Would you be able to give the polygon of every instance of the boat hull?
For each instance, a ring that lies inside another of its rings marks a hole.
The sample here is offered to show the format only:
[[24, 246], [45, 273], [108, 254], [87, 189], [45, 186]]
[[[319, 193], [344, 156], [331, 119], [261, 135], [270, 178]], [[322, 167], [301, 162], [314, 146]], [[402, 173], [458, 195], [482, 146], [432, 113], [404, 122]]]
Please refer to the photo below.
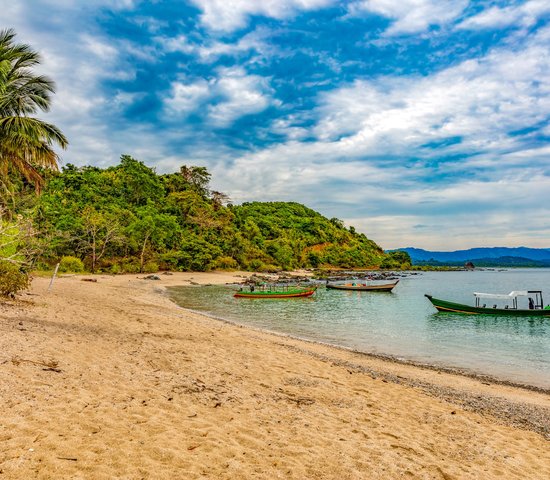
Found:
[[550, 317], [550, 309], [531, 309], [527, 310], [523, 309], [508, 309], [498, 308], [476, 307], [468, 305], [456, 303], [434, 298], [431, 296], [426, 294], [425, 296], [438, 311], [463, 314], [480, 314], [485, 315], [508, 316], [542, 317]]
[[326, 287], [328, 289], [345, 290], [358, 291], [368, 291], [387, 292], [391, 292], [398, 282], [389, 284], [373, 285], [358, 285], [352, 286], [354, 285], [340, 284], [327, 284]]
[[285, 298], [308, 297], [315, 293], [315, 289], [298, 292], [271, 292], [267, 291], [249, 292], [238, 292], [234, 294], [234, 298], [252, 298], [256, 299], [261, 298], [263, 299], [268, 298]]

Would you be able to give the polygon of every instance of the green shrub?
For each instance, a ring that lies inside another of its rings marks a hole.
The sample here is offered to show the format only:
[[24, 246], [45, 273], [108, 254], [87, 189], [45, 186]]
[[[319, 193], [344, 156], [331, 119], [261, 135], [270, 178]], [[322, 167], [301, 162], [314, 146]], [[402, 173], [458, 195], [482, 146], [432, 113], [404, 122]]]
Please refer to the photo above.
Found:
[[60, 262], [59, 271], [62, 272], [67, 272], [80, 273], [84, 271], [84, 265], [82, 261], [78, 258], [73, 256], [63, 256]]
[[22, 272], [18, 266], [6, 261], [0, 261], [0, 295], [7, 297], [10, 296], [12, 297], [19, 291], [29, 287], [29, 276], [24, 272]]
[[217, 259], [214, 265], [214, 268], [229, 270], [238, 268], [238, 263], [234, 258], [227, 256], [222, 256]]
[[257, 272], [264, 273], [275, 273], [281, 271], [281, 267], [271, 264], [261, 264], [256, 270]]
[[131, 258], [121, 263], [120, 267], [121, 267], [123, 273], [139, 273], [140, 271], [140, 263], [138, 259], [135, 259]]
[[159, 270], [175, 271], [179, 270], [178, 266], [179, 258], [179, 252], [169, 251], [158, 256], [157, 259], [159, 263]]
[[120, 265], [118, 264], [114, 264], [110, 267], [109, 271], [111, 274], [116, 275], [122, 273], [122, 269]]
[[155, 273], [159, 271], [159, 266], [156, 262], [150, 261], [146, 263], [145, 263], [143, 267], [143, 273]]
[[207, 271], [211, 269], [216, 259], [221, 255], [222, 251], [220, 247], [214, 245], [199, 237], [189, 237], [182, 242], [178, 254], [178, 270], [189, 271]]

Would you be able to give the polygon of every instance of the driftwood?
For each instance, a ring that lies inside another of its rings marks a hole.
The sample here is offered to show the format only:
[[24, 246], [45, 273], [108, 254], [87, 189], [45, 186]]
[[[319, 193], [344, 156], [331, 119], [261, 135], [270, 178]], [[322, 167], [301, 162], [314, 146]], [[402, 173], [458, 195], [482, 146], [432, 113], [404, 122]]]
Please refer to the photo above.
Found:
[[62, 371], [58, 368], [59, 364], [58, 360], [53, 359], [47, 360], [37, 361], [26, 359], [22, 359], [15, 357], [11, 360], [14, 365], [18, 366], [22, 363], [27, 363], [44, 367], [47, 367], [42, 370], [49, 371], [53, 371], [59, 373]]

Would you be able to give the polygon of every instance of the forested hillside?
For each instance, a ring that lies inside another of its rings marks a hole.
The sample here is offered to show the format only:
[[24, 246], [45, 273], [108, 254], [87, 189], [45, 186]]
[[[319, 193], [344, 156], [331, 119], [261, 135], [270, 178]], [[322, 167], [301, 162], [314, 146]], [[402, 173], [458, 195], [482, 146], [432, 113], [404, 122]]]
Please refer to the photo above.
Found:
[[37, 266], [50, 267], [63, 258], [65, 268], [80, 269], [82, 261], [86, 271], [115, 273], [132, 272], [151, 272], [159, 269], [182, 270], [206, 270], [218, 268], [238, 268], [262, 271], [311, 267], [378, 267], [384, 261], [392, 267], [400, 267], [380, 247], [352, 227], [347, 229], [340, 220], [327, 218], [300, 204], [283, 202], [231, 204], [223, 193], [209, 190], [210, 173], [203, 167], [182, 167], [179, 173], [159, 175], [141, 162], [124, 155], [118, 165], [107, 168], [66, 166], [61, 172], [48, 172], [42, 193], [38, 196], [21, 185], [16, 202], [18, 212], [30, 218], [42, 241]]

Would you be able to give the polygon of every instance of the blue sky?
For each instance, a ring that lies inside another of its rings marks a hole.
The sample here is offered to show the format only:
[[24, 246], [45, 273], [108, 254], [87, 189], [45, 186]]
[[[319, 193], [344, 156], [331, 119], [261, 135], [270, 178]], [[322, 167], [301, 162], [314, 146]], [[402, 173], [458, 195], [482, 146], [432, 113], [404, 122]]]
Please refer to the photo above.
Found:
[[233, 202], [287, 200], [302, 202], [327, 216], [340, 218], [386, 248], [413, 246], [426, 249], [449, 250], [481, 246], [511, 246], [550, 247], [550, 3], [546, 0], [508, 1], [428, 0], [263, 0], [160, 0], [152, 2], [125, 0], [83, 2], [76, 0], [1, 0], [0, 28], [15, 28], [19, 41], [29, 43], [44, 56], [42, 69], [58, 83], [52, 111], [42, 117], [57, 124], [69, 138], [70, 148], [61, 154], [64, 163], [105, 166], [117, 163], [121, 154], [130, 154], [162, 173], [177, 171], [182, 164], [207, 166], [213, 175], [213, 188], [226, 192]]

